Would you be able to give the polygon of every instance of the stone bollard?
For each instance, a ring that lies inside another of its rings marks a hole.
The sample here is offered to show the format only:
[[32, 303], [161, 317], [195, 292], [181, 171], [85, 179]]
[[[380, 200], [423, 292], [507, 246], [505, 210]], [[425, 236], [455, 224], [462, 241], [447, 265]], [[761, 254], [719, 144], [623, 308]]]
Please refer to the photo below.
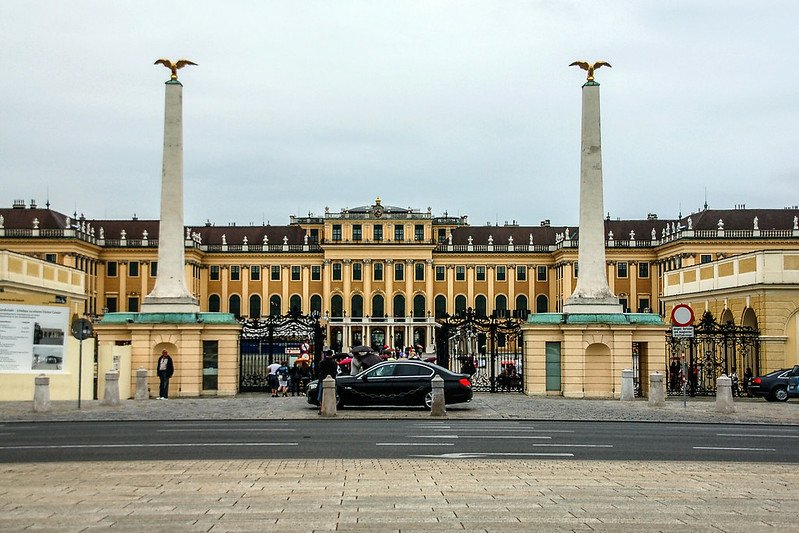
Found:
[[432, 395], [431, 416], [436, 417], [442, 417], [446, 416], [446, 411], [444, 389], [444, 381], [439, 375], [435, 375], [431, 380], [432, 390]]
[[36, 412], [48, 412], [50, 409], [50, 405], [49, 384], [50, 378], [43, 374], [35, 377], [35, 385], [33, 411]]
[[103, 405], [107, 405], [116, 406], [120, 404], [119, 383], [119, 373], [115, 371], [109, 371], [105, 373], [105, 381], [104, 396], [102, 402]]
[[329, 376], [324, 379], [322, 385], [323, 391], [320, 415], [328, 417], [333, 417], [337, 415], [335, 391], [335, 378]]
[[149, 389], [147, 384], [148, 370], [145, 368], [139, 368], [136, 372], [136, 385], [135, 400], [145, 400], [149, 398]]
[[665, 405], [665, 399], [666, 395], [664, 375], [658, 372], [650, 374], [649, 397], [648, 402], [650, 407], [661, 407]]
[[622, 372], [621, 388], [621, 392], [620, 401], [634, 401], [634, 374], [633, 370], [629, 369], [623, 369]]
[[725, 375], [723, 373], [717, 380], [716, 398], [715, 407], [716, 412], [727, 414], [734, 413], [736, 409], [732, 397], [732, 392], [731, 388], [732, 384], [732, 379]]

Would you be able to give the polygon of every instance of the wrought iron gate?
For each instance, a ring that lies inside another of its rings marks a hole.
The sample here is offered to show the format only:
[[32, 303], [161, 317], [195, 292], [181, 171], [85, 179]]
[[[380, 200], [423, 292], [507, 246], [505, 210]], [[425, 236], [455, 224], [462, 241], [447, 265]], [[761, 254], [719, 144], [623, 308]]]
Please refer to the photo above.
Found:
[[723, 373], [729, 375], [735, 367], [740, 380], [740, 389], [744, 390], [743, 376], [747, 368], [755, 375], [759, 375], [759, 330], [748, 326], [735, 326], [731, 321], [720, 325], [710, 312], [705, 312], [695, 329], [694, 338], [673, 338], [670, 331], [666, 334], [669, 378], [668, 394], [683, 394], [683, 387], [689, 395], [715, 395], [717, 377]]
[[440, 327], [436, 338], [438, 363], [457, 372], [472, 374], [472, 383], [474, 391], [507, 392], [521, 392], [523, 388], [523, 348], [521, 325], [524, 321], [513, 316], [479, 315], [470, 308], [454, 316], [447, 315], [438, 320]]
[[307, 352], [315, 364], [320, 359], [324, 340], [324, 330], [320, 324], [318, 314], [308, 315], [291, 313], [284, 315], [279, 315], [256, 319], [240, 320], [243, 327], [240, 338], [240, 379], [239, 388], [240, 392], [269, 391], [268, 376], [268, 365], [275, 362], [292, 361], [303, 352], [303, 344], [308, 343]]

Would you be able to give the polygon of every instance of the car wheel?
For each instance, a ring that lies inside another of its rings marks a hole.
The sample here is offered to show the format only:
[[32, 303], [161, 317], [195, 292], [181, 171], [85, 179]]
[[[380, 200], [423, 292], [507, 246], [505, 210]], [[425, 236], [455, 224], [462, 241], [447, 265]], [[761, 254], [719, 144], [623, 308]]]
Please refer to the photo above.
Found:
[[777, 401], [783, 402], [788, 400], [788, 396], [787, 391], [785, 387], [777, 387], [773, 392], [773, 398]]
[[432, 391], [428, 391], [430, 392], [427, 392], [424, 398], [424, 404], [427, 409], [431, 409], [432, 407], [433, 399], [433, 395]]

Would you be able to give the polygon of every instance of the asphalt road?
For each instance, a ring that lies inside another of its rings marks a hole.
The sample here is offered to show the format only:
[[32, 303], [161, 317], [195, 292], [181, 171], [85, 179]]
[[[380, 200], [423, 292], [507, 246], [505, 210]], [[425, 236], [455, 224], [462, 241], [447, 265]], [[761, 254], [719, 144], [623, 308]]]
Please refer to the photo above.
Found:
[[335, 459], [410, 458], [443, 458], [548, 459], [669, 461], [780, 462], [799, 463], [799, 427], [755, 425], [602, 422], [418, 420], [317, 420], [309, 421], [240, 420], [236, 421], [157, 421], [54, 423], [0, 423], [0, 462], [220, 459], [286, 459], [309, 458]]

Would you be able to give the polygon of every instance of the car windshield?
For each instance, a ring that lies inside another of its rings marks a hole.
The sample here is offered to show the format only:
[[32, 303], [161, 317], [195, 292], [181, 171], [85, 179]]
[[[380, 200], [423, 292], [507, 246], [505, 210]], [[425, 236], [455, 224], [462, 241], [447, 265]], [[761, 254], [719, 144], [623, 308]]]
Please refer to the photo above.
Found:
[[365, 376], [369, 378], [386, 377], [394, 375], [396, 364], [391, 363], [387, 364], [380, 365], [366, 371]]

